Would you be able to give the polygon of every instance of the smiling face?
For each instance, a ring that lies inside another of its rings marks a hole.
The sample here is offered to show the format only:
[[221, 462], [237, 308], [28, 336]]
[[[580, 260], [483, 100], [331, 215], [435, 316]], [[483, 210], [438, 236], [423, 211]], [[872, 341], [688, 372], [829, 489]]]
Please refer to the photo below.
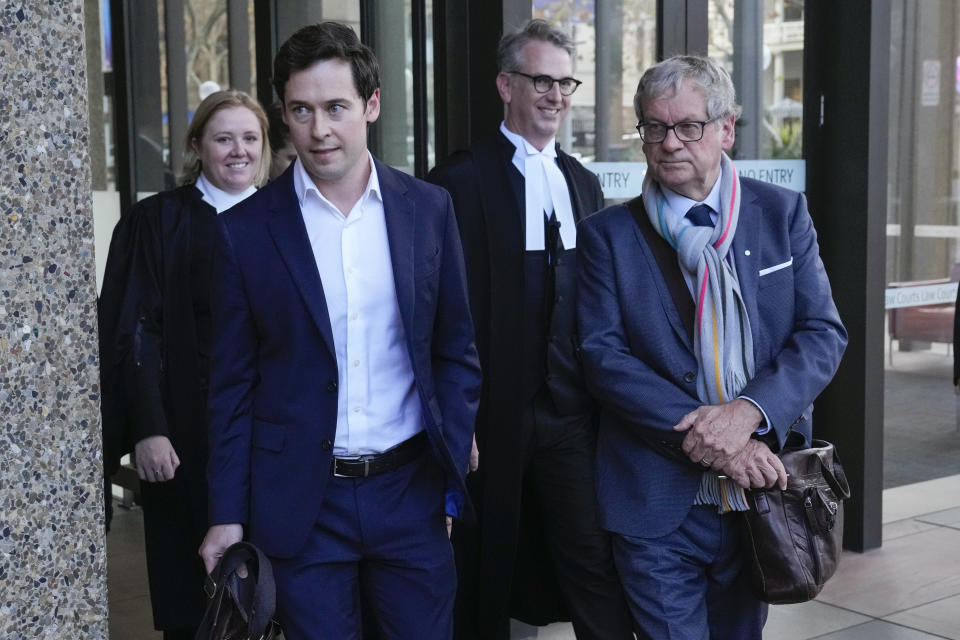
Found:
[[350, 64], [340, 59], [328, 59], [316, 63], [305, 69], [291, 73], [285, 86], [283, 118], [290, 130], [290, 138], [304, 167], [320, 191], [329, 198], [328, 189], [364, 188], [369, 175], [369, 165], [367, 153], [367, 126], [378, 118], [380, 107], [379, 88], [365, 101], [361, 98], [355, 85]]
[[228, 193], [234, 194], [242, 192], [253, 184], [261, 165], [261, 159], [265, 142], [259, 120], [253, 112], [245, 107], [228, 107], [219, 110], [210, 117], [205, 126], [201, 137], [191, 140], [191, 144], [199, 157], [201, 169], [205, 177], [216, 187]]
[[[497, 77], [497, 86], [501, 99], [506, 106], [505, 126], [511, 131], [518, 134], [540, 150], [555, 136], [571, 105], [571, 96], [562, 96], [558, 83], [554, 83], [547, 93], [536, 93], [531, 78], [502, 71]], [[521, 66], [516, 70], [532, 76], [546, 75], [556, 79], [572, 77], [572, 61], [570, 55], [563, 49], [548, 42], [533, 40], [524, 46], [520, 54]]]
[[[735, 138], [735, 117], [729, 116], [704, 125], [703, 139], [695, 142], [680, 142], [673, 130], [667, 132], [666, 138], [658, 143], [644, 143], [642, 147], [648, 163], [648, 170], [652, 172], [658, 182], [680, 194], [697, 201], [705, 200], [719, 176], [722, 152], [731, 149]], [[700, 122], [708, 120], [706, 100], [702, 92], [688, 82], [684, 82], [679, 89], [642, 105], [643, 121], [661, 123], [669, 126], [681, 122]]]

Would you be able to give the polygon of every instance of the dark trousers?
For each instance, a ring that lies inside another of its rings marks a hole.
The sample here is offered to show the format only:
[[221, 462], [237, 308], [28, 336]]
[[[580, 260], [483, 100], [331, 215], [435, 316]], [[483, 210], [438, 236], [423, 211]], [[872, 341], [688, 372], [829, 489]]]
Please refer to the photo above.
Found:
[[688, 640], [761, 640], [768, 607], [752, 595], [740, 548], [740, 514], [718, 514], [714, 505], [693, 506], [678, 529], [660, 538], [647, 539], [615, 534], [613, 543], [615, 559], [642, 638]]
[[197, 552], [204, 538], [206, 522], [205, 511], [196, 507], [197, 496], [190, 493], [200, 491], [199, 482], [191, 481], [186, 465], [180, 465], [173, 480], [161, 483], [141, 482], [146, 559], [154, 625], [159, 630], [188, 634], [200, 624], [208, 599], [203, 590], [205, 575], [203, 563]]
[[631, 618], [613, 561], [610, 534], [600, 527], [594, 476], [596, 433], [590, 416], [558, 416], [547, 393], [542, 393], [525, 409], [524, 426], [533, 434], [527, 466], [528, 486], [535, 490], [543, 531], [559, 587], [578, 639], [616, 640], [633, 638]]
[[370, 606], [379, 637], [389, 639], [408, 638], [446, 640], [452, 635], [452, 611], [456, 585], [455, 567], [444, 521], [445, 478], [438, 464], [429, 453], [397, 470], [364, 479], [331, 478], [326, 490], [322, 510], [303, 550], [291, 559], [271, 558], [277, 583], [277, 610], [286, 640], [348, 640], [361, 638], [361, 581], [364, 589], [363, 606]]

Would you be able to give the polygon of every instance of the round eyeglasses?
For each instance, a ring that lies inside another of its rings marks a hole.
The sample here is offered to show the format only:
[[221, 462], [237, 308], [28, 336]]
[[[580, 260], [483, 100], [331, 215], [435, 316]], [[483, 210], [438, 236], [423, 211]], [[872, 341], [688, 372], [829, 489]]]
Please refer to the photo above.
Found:
[[640, 122], [635, 126], [644, 143], [659, 143], [665, 139], [669, 131], [673, 130], [678, 140], [682, 142], [696, 142], [702, 139], [704, 132], [704, 126], [714, 120], [706, 121], [689, 121], [676, 123], [670, 126], [656, 122]]
[[582, 83], [582, 82], [576, 79], [569, 77], [557, 79], [547, 75], [533, 75], [517, 71], [512, 71], [507, 73], [523, 76], [531, 80], [533, 84], [535, 91], [539, 93], [546, 93], [550, 91], [555, 83], [559, 86], [560, 92], [563, 96], [568, 96], [573, 94]]

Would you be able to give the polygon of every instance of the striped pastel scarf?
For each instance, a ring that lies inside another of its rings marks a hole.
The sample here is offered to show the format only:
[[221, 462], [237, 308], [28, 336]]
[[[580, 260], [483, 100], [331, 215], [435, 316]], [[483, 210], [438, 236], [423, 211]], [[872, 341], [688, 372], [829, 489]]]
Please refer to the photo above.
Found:
[[[698, 364], [698, 397], [704, 404], [722, 404], [735, 399], [755, 373], [755, 366], [751, 328], [734, 263], [727, 258], [738, 223], [740, 200], [740, 183], [732, 162], [724, 153], [721, 164], [720, 187], [721, 209], [715, 228], [690, 226], [683, 222], [684, 212], [668, 216], [665, 211], [669, 206], [659, 186], [649, 171], [645, 177], [642, 194], [645, 207], [654, 228], [677, 252], [680, 265], [685, 272], [696, 276], [694, 350]], [[720, 505], [721, 510], [743, 510], [742, 495], [731, 482], [717, 482], [716, 474], [707, 473], [696, 502]]]
[[722, 404], [735, 399], [754, 374], [753, 342], [750, 324], [733, 261], [726, 259], [737, 227], [740, 201], [740, 183], [731, 159], [722, 155], [720, 192], [722, 207], [715, 228], [690, 226], [682, 222], [684, 211], [672, 216], [664, 212], [669, 206], [649, 171], [645, 177], [642, 194], [645, 206], [654, 228], [677, 252], [681, 267], [687, 272], [696, 276], [694, 349], [699, 366], [698, 396], [705, 404]]

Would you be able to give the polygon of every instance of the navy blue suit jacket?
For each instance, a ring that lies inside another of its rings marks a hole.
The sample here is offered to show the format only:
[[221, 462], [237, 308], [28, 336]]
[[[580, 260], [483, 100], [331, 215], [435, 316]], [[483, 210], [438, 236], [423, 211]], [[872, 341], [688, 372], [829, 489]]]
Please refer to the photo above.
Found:
[[[622, 534], [654, 538], [673, 531], [686, 516], [698, 489], [703, 469], [663, 455], [648, 444], [651, 437], [676, 445], [684, 436], [671, 430], [682, 416], [700, 406], [695, 375], [698, 369], [692, 341], [652, 251], [626, 205], [615, 205], [583, 221], [578, 228], [579, 301], [578, 316], [587, 384], [601, 405], [596, 486], [605, 528]], [[740, 216], [732, 250], [753, 334], [756, 374], [741, 392], [763, 407], [780, 447], [791, 430], [810, 440], [812, 402], [834, 376], [847, 341], [820, 256], [815, 231], [802, 194], [742, 177]]]
[[[223, 233], [217, 250], [213, 298], [214, 344], [211, 356], [209, 490], [210, 524], [242, 523], [248, 526], [248, 537], [269, 555], [288, 557], [297, 554], [317, 519], [329, 477], [337, 417], [337, 361], [325, 296], [293, 184], [292, 166], [283, 176], [221, 216]], [[462, 253], [450, 197], [447, 192], [377, 162], [398, 302], [422, 410], [423, 425], [436, 456], [447, 475], [447, 501], [454, 504], [463, 518], [471, 512], [464, 485], [481, 379], [467, 295]]]

